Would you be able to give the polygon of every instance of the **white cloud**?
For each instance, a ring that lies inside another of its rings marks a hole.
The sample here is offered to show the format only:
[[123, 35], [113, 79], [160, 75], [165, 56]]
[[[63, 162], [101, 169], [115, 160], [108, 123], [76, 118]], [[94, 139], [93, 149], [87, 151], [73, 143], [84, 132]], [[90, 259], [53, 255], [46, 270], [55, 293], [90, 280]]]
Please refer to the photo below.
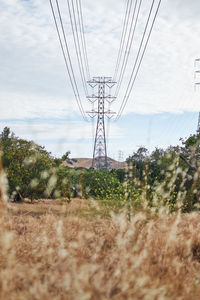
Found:
[[[53, 95], [58, 99], [63, 98], [70, 99], [74, 105], [70, 105], [70, 109], [76, 111], [77, 107], [67, 75], [56, 34], [48, 0], [24, 1], [20, 0], [14, 1], [3, 0], [0, 6], [1, 10], [0, 27], [0, 55], [1, 59], [0, 86], [7, 93], [16, 93], [19, 100], [19, 93], [24, 99], [28, 93], [35, 98], [46, 100]], [[192, 4], [185, 1], [163, 1], [147, 51], [137, 80], [125, 112], [151, 113], [164, 112], [176, 112], [182, 110], [198, 110], [199, 106], [192, 100], [187, 103], [193, 92], [193, 61], [197, 57], [200, 46], [197, 37], [200, 32], [200, 21], [191, 15], [197, 16], [197, 12], [200, 7], [196, 1]], [[104, 74], [109, 76], [113, 74], [118, 49], [124, 10], [124, 2], [120, 0], [100, 1], [96, 2], [88, 0], [83, 2], [84, 22], [86, 26], [86, 36], [88, 52], [92, 75]], [[118, 102], [115, 107], [118, 108], [130, 75], [134, 53], [133, 51], [127, 72]], [[65, 22], [67, 22], [67, 5], [66, 1], [60, 1]], [[85, 107], [87, 101], [83, 97], [77, 65], [73, 63], [77, 77]], [[71, 32], [67, 30], [70, 47], [73, 46]], [[144, 0], [143, 15], [147, 13], [145, 9], [148, 2]], [[76, 61], [74, 48], [71, 52], [73, 61]], [[59, 105], [56, 100], [55, 107]], [[69, 24], [65, 27], [69, 29]], [[179, 108], [180, 100], [182, 104]], [[35, 104], [30, 102], [30, 106]]]
[[[2, 131], [4, 127], [8, 126], [11, 130], [16, 136], [30, 140], [34, 140], [41, 145], [45, 145], [49, 151], [56, 155], [61, 155], [70, 149], [74, 156], [81, 156], [79, 157], [87, 156], [89, 152], [92, 155], [93, 144], [94, 140], [95, 128], [90, 124], [83, 121], [65, 120], [58, 120], [54, 119], [34, 120], [19, 121], [11, 120], [0, 121], [0, 131]], [[123, 137], [124, 133], [118, 126], [115, 122], [109, 130], [109, 137], [112, 136], [112, 138], [118, 140]]]
[[[19, 120], [30, 119], [55, 119], [55, 123], [42, 124], [36, 120], [33, 127], [39, 140], [52, 139], [65, 139], [66, 133], [66, 128], [70, 128], [70, 139], [79, 139], [83, 136], [89, 138], [91, 130], [90, 124], [81, 125], [77, 123], [72, 126], [71, 120], [77, 120], [78, 109], [66, 71], [50, 9], [49, 1], [43, 0], [1, 0], [0, 5], [0, 102], [0, 119], [4, 121], [4, 125], [10, 119]], [[200, 6], [200, 1], [173, 0], [169, 1], [163, 0], [155, 27], [134, 88], [124, 113], [135, 112], [141, 114], [151, 114], [163, 112], [179, 113], [185, 111], [200, 111], [199, 93], [195, 94], [193, 89], [194, 83], [194, 59], [199, 56], [200, 43], [198, 39], [200, 32], [200, 22], [199, 18]], [[104, 75], [112, 76], [114, 71], [122, 26], [125, 6], [125, 0], [104, 0], [100, 1], [82, 0], [89, 61], [92, 76]], [[68, 37], [74, 67], [82, 101], [85, 110], [89, 110], [90, 106], [84, 96], [78, 71], [72, 37], [67, 16], [67, 1], [59, 1], [62, 9]], [[120, 96], [112, 110], [117, 110], [122, 99], [133, 65], [134, 50], [131, 55]], [[34, 137], [29, 125], [13, 123], [18, 134], [32, 138]], [[118, 138], [124, 133], [112, 124], [111, 129], [111, 135]], [[150, 1], [144, 0], [142, 15], [145, 16], [147, 12], [146, 5], [150, 5]], [[60, 119], [65, 119], [66, 123], [56, 126]], [[138, 37], [143, 21], [137, 34]], [[43, 125], [43, 130], [38, 129]], [[23, 132], [22, 127], [26, 128]]]
[[1, 120], [10, 119], [22, 120], [27, 119], [34, 119], [38, 118], [40, 119], [55, 118], [53, 119], [60, 118], [68, 118], [69, 116], [73, 116], [72, 111], [74, 111], [75, 107], [72, 100], [68, 99], [55, 97], [44, 95], [24, 94], [26, 93], [2, 92], [1, 90], [0, 95], [1, 102], [0, 117]]
[[[170, 112], [177, 113], [181, 111], [200, 111], [199, 95], [194, 93], [194, 59], [199, 56], [200, 42], [197, 37], [200, 33], [200, 20], [196, 16], [197, 6], [200, 11], [200, 4], [195, 3], [195, 5], [187, 1], [181, 1], [183, 5], [179, 7], [180, 1], [167, 1], [163, 1], [163, 6], [161, 5], [160, 13], [155, 25], [146, 54], [143, 61], [137, 80], [126, 108], [125, 113], [129, 112], [146, 113]], [[183, 8], [184, 13], [187, 9], [193, 13], [193, 18], [186, 17], [185, 13], [181, 14]], [[120, 94], [123, 96], [123, 92]]]

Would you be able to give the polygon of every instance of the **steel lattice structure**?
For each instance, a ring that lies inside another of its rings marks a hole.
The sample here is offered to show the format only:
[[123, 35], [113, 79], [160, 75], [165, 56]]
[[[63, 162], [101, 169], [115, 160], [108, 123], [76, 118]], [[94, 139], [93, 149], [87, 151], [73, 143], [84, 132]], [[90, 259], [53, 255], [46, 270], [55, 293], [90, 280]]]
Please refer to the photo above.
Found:
[[[105, 127], [105, 115], [108, 119], [113, 117], [115, 113], [106, 108], [106, 104], [111, 104], [115, 99], [115, 97], [111, 96], [111, 90], [113, 86], [117, 83], [113, 81], [111, 77], [93, 77], [93, 80], [87, 82], [93, 90], [92, 95], [87, 97], [89, 101], [93, 103], [97, 102], [97, 108], [89, 112], [87, 112], [90, 117], [93, 118], [97, 116], [96, 132], [95, 137], [93, 153], [93, 157], [92, 168], [101, 169], [103, 168], [108, 169], [107, 150], [106, 142]], [[96, 95], [95, 93], [96, 90]]]
[[[199, 76], [200, 72], [200, 58], [196, 59], [195, 60], [195, 90], [197, 85], [198, 87], [200, 84], [200, 80]], [[197, 132], [200, 132], [200, 111], [199, 113], [198, 119]]]
[[198, 119], [197, 132], [200, 132], [200, 111], [199, 113]]

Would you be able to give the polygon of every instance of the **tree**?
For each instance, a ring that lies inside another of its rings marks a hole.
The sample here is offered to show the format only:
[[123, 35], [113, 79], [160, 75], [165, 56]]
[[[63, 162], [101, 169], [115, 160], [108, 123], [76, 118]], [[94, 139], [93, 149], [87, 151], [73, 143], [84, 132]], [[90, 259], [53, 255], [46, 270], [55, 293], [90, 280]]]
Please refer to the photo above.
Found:
[[67, 160], [70, 154], [70, 151], [68, 151], [60, 158], [56, 158], [55, 157], [54, 162], [56, 165], [57, 166], [61, 165], [63, 162]]
[[183, 211], [187, 211], [185, 212], [191, 211], [200, 200], [200, 170], [199, 172], [200, 164], [200, 134], [198, 131], [197, 134], [191, 135], [186, 139], [181, 139], [182, 143], [180, 158], [181, 156], [181, 164], [182, 168], [184, 168], [187, 173], [185, 181], [185, 185], [186, 195], [184, 201]]
[[9, 128], [5, 127], [0, 137], [0, 146], [3, 152], [2, 156], [3, 166], [7, 175], [8, 180], [9, 184], [9, 192], [11, 196], [17, 195], [21, 195], [21, 197], [38, 197], [41, 190], [45, 189], [46, 180], [41, 180], [41, 172], [47, 171], [52, 167], [54, 163], [53, 159], [47, 151], [43, 147], [38, 145], [31, 141], [27, 141], [23, 139], [18, 138], [11, 132]]
[[136, 153], [135, 151], [132, 156], [129, 156], [127, 160], [126, 160], [128, 164], [132, 169], [132, 175], [133, 177], [139, 179], [141, 182], [143, 178], [143, 173], [145, 166], [146, 161], [148, 158], [148, 150], [144, 147], [139, 147], [139, 148]]

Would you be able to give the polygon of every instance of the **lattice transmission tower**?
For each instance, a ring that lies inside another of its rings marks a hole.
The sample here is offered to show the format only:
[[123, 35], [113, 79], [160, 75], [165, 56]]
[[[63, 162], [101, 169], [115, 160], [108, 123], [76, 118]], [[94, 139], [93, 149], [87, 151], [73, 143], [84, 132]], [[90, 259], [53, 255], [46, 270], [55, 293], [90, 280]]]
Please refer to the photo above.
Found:
[[[200, 58], [196, 59], [195, 60], [195, 77], [194, 75], [195, 79], [195, 89], [196, 91], [196, 87], [199, 86], [200, 86]], [[200, 111], [198, 117], [197, 132], [200, 132]]]
[[91, 111], [87, 112], [90, 117], [93, 118], [97, 117], [96, 131], [94, 144], [93, 155], [92, 168], [100, 169], [104, 168], [107, 169], [109, 168], [107, 156], [107, 149], [105, 129], [105, 116], [109, 119], [113, 117], [115, 113], [110, 111], [110, 104], [117, 98], [111, 95], [111, 91], [112, 87], [117, 83], [112, 80], [112, 77], [93, 77], [93, 79], [87, 82], [92, 89], [92, 95], [87, 97], [91, 103], [96, 104], [96, 108], [92, 109]]

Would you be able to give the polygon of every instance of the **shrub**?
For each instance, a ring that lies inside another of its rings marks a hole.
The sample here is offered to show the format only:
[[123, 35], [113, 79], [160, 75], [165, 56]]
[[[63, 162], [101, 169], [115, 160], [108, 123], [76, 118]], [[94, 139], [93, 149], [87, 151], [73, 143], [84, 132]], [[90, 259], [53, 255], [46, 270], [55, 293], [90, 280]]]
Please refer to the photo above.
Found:
[[123, 202], [124, 194], [124, 189], [122, 184], [114, 173], [106, 171], [107, 170], [90, 170], [84, 173], [84, 192], [86, 197], [89, 196], [106, 201], [106, 203], [112, 203], [115, 205], [116, 201], [119, 204], [122, 200]]
[[[61, 165], [62, 159], [54, 159], [49, 152], [45, 151], [44, 147], [38, 145], [33, 142], [18, 138], [14, 134], [10, 132], [10, 129], [6, 127], [0, 136], [0, 146], [3, 151], [2, 159], [4, 168], [8, 179], [9, 187], [9, 194], [11, 199], [18, 200], [27, 197], [31, 199], [36, 199], [44, 197], [53, 197], [62, 196], [70, 198], [71, 196], [71, 177], [68, 168]], [[68, 152], [63, 157], [65, 157], [70, 153]]]

